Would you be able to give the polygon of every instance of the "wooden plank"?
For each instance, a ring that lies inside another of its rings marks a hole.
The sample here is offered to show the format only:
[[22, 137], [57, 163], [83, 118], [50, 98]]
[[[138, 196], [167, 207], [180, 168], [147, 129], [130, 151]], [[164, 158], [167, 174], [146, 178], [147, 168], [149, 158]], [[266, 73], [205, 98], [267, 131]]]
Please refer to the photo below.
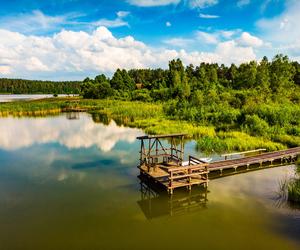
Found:
[[193, 165], [187, 166], [173, 167], [168, 169], [169, 172], [179, 171], [191, 169], [193, 170], [200, 169], [206, 169], [204, 168], [210, 165], [206, 163], [206, 164]]
[[[181, 179], [189, 177], [200, 176], [209, 173], [208, 171], [204, 172], [201, 172], [188, 174], [180, 175], [176, 175], [172, 177], [172, 180]], [[171, 177], [168, 178], [171, 179]]]
[[266, 149], [258, 149], [254, 150], [251, 150], [247, 151], [239, 152], [224, 154], [221, 155], [222, 157], [226, 157], [236, 155], [246, 154], [250, 153], [259, 152], [266, 151]]
[[205, 180], [192, 180], [192, 182], [188, 183], [189, 182], [184, 182], [174, 181], [171, 187], [169, 186], [168, 185], [168, 189], [173, 189], [175, 188], [188, 186], [202, 184], [208, 182]]

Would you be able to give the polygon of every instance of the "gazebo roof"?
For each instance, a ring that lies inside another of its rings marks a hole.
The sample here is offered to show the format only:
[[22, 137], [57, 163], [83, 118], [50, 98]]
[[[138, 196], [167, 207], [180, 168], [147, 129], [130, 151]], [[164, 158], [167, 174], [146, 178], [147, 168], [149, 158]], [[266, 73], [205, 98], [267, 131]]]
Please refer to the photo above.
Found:
[[178, 137], [182, 137], [188, 135], [184, 133], [176, 133], [178, 134], [173, 134], [157, 135], [146, 135], [137, 137], [137, 139], [141, 140], [144, 139], [152, 139], [163, 138]]

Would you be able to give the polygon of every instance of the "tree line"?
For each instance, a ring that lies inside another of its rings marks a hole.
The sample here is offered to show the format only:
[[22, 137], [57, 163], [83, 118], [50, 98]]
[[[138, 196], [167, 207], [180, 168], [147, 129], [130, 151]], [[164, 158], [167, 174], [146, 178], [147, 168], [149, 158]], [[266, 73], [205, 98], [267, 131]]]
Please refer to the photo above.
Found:
[[232, 64], [228, 66], [211, 63], [202, 63], [196, 66], [192, 65], [184, 66], [180, 59], [170, 61], [168, 69], [133, 69], [128, 71], [124, 69], [117, 69], [110, 80], [104, 75], [99, 75], [94, 79], [86, 78], [81, 85], [81, 92], [84, 98], [109, 98], [125, 100], [137, 100], [147, 102], [162, 102], [164, 106], [164, 112], [168, 117], [193, 122], [204, 125], [212, 125], [218, 130], [224, 131], [241, 130], [255, 136], [264, 136], [275, 141], [279, 141], [290, 146], [296, 146], [300, 144], [300, 63], [291, 61], [287, 56], [279, 54], [269, 61], [266, 56], [259, 62], [253, 61], [239, 65]]
[[117, 69], [110, 80], [103, 74], [98, 76], [94, 79], [86, 78], [83, 82], [81, 86], [82, 95], [87, 98], [104, 98], [111, 97], [134, 100], [138, 99], [146, 101], [156, 101], [160, 100], [164, 101], [172, 99], [191, 100], [198, 96], [200, 91], [203, 93], [211, 93], [215, 91], [220, 93], [229, 90], [258, 90], [268, 94], [290, 97], [295, 87], [300, 87], [300, 64], [297, 62], [291, 62], [287, 56], [280, 55], [276, 55], [271, 62], [266, 56], [259, 62], [253, 61], [239, 65], [232, 64], [228, 67], [223, 64], [219, 65], [215, 63], [201, 63], [199, 66], [189, 65], [185, 67], [180, 59], [169, 61], [169, 69], [132, 69], [128, 71], [124, 69]]
[[48, 81], [32, 80], [14, 79], [0, 78], [0, 93], [19, 94], [80, 94], [80, 86], [81, 82], [77, 81], [62, 81], [60, 82]]

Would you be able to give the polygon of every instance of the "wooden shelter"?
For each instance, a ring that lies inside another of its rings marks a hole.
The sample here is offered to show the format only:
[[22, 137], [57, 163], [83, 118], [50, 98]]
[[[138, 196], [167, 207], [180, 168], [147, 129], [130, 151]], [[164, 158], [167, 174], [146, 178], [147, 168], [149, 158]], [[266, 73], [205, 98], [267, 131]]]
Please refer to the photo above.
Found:
[[[138, 167], [140, 170], [140, 174], [152, 179], [166, 187], [170, 194], [172, 194], [174, 189], [180, 187], [187, 187], [191, 190], [192, 185], [199, 184], [205, 184], [207, 187], [208, 179], [208, 173], [207, 168], [208, 164], [194, 157], [189, 156], [189, 160], [185, 166], [183, 166], [184, 158], [184, 138], [185, 134], [170, 134], [166, 135], [148, 135], [137, 137], [141, 142], [140, 155], [140, 163]], [[167, 141], [169, 146], [164, 146], [163, 142]]]
[[[140, 159], [140, 165], [145, 164], [148, 168], [149, 172], [151, 167], [155, 167], [157, 164], [161, 163], [181, 166], [183, 161], [184, 153], [184, 145], [183, 141], [185, 134], [173, 134], [169, 135], [162, 135], [154, 136], [148, 135], [137, 137], [137, 139], [141, 140]], [[170, 147], [165, 147], [161, 141], [161, 140], [168, 139], [170, 142]]]
[[[248, 171], [257, 170], [285, 164], [295, 162], [300, 154], [300, 147], [298, 147], [272, 152], [262, 153], [263, 149], [234, 153], [223, 155], [225, 160], [208, 163], [202, 160], [192, 156], [188, 156], [188, 161], [184, 161], [184, 138], [185, 134], [172, 134], [168, 135], [158, 135], [156, 136], [148, 135], [137, 137], [141, 142], [139, 170], [141, 177], [150, 179], [156, 183], [160, 184], [166, 188], [171, 195], [175, 188], [186, 187], [190, 190], [193, 185], [198, 185], [203, 184], [206, 188], [208, 184], [208, 174], [220, 173], [220, 176], [224, 176], [224, 173], [231, 174], [241, 173]], [[247, 154], [249, 153], [260, 153], [256, 155], [234, 159], [226, 159], [230, 156]], [[168, 142], [169, 146], [164, 146], [163, 142]]]

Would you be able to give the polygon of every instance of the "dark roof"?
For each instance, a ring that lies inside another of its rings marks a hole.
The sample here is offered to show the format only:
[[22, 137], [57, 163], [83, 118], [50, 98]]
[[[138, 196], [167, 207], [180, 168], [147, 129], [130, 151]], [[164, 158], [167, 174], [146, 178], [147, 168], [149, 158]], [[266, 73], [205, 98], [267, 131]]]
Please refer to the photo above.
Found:
[[179, 134], [174, 134], [158, 135], [146, 135], [137, 137], [137, 139], [150, 139], [163, 138], [178, 137], [182, 137], [188, 134], [182, 133], [177, 133]]

